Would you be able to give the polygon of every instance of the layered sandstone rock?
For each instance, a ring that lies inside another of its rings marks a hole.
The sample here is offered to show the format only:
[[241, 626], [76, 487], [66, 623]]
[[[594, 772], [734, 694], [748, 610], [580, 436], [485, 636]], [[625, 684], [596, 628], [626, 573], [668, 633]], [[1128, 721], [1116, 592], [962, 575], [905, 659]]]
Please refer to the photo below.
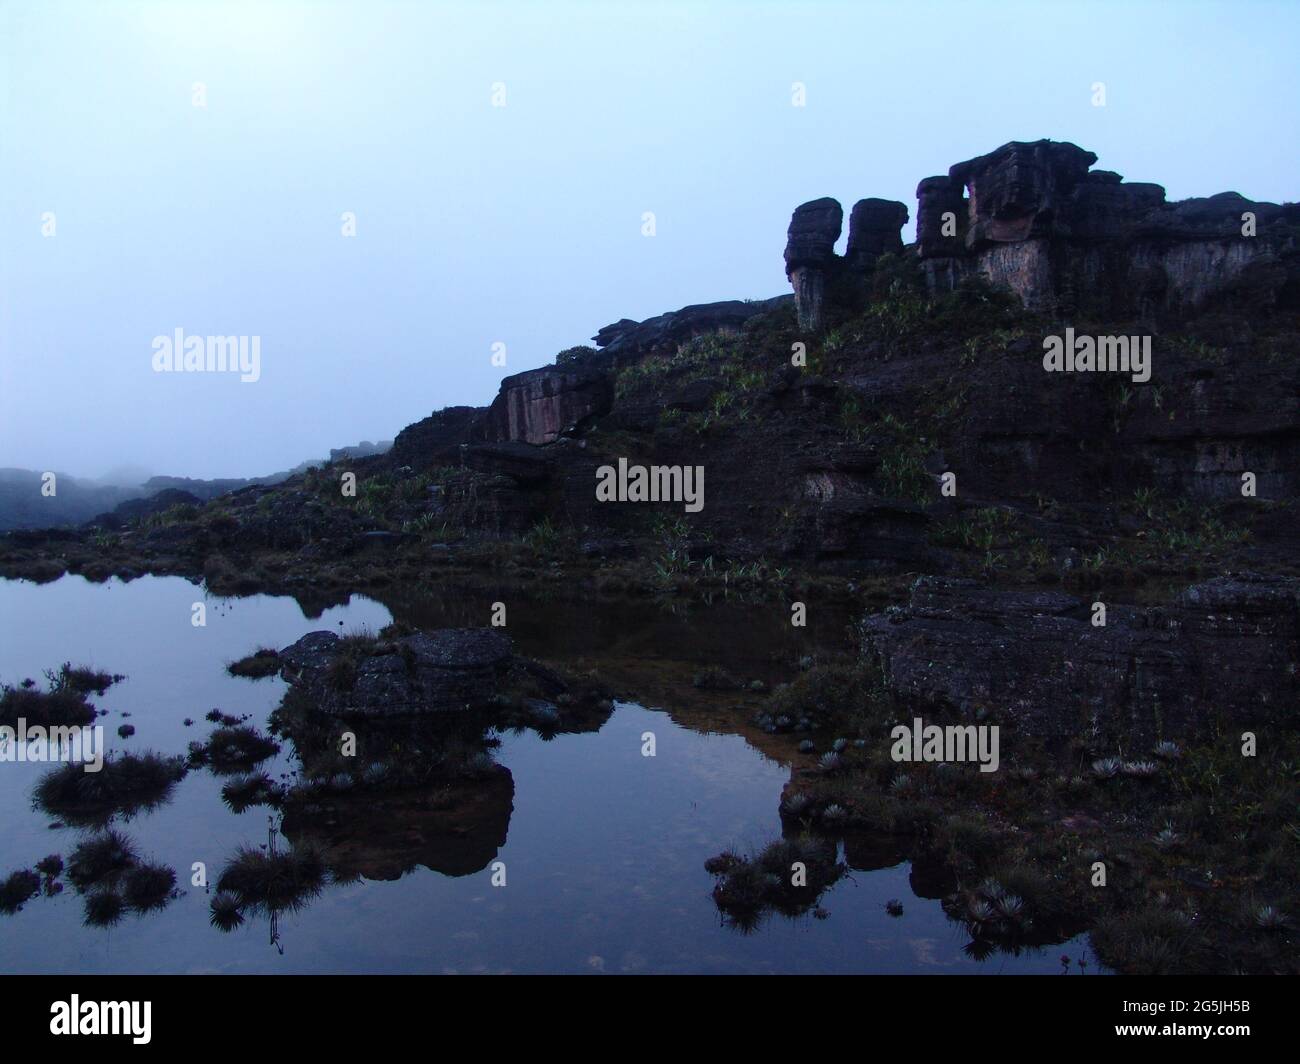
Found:
[[[1007, 143], [993, 152], [953, 166], [947, 178], [927, 178], [918, 188], [918, 253], [931, 290], [947, 290], [973, 274], [1011, 289], [1031, 308], [1069, 307], [1122, 316], [1161, 317], [1193, 313], [1217, 302], [1246, 298], [1255, 306], [1294, 305], [1300, 292], [1300, 206], [1255, 202], [1233, 193], [1166, 204], [1164, 188], [1153, 183], [1127, 183], [1115, 172], [1089, 170], [1097, 156], [1070, 143], [1044, 141]], [[943, 236], [940, 220], [949, 211], [963, 219], [956, 236]]]
[[772, 299], [752, 301], [734, 300], [692, 305], [638, 322], [630, 319], [623, 319], [600, 329], [592, 339], [600, 349], [600, 364], [622, 365], [650, 355], [675, 351], [677, 347], [698, 336], [716, 332], [736, 332], [755, 316], [772, 310], [789, 301], [791, 296], [780, 296]]
[[484, 422], [486, 438], [490, 441], [519, 441], [536, 445], [552, 443], [563, 435], [574, 432], [585, 420], [608, 412], [613, 396], [611, 379], [607, 373], [595, 368], [556, 364], [504, 378], [498, 395], [489, 409]]
[[902, 252], [904, 246], [901, 231], [909, 219], [908, 209], [902, 202], [875, 198], [859, 200], [852, 208], [845, 262], [850, 269], [865, 271], [871, 268], [882, 254]]
[[1104, 628], [1093, 626], [1091, 602], [1054, 591], [996, 591], [969, 581], [923, 577], [916, 582], [908, 605], [868, 618], [863, 627], [864, 649], [878, 656], [892, 687], [913, 709], [972, 720], [988, 716], [1014, 725], [1017, 734], [1064, 739], [1080, 734], [1102, 743], [1117, 737], [1176, 740], [1215, 720], [1246, 729], [1264, 726], [1291, 712], [1300, 683], [1291, 666], [1300, 654], [1300, 580], [1239, 575], [1215, 579], [1189, 588], [1166, 606], [1109, 606]]
[[835, 199], [823, 198], [800, 205], [794, 212], [787, 232], [787, 245], [784, 253], [787, 277], [794, 289], [797, 317], [801, 329], [816, 330], [821, 329], [827, 286], [840, 261], [833, 248], [840, 235], [843, 221], [843, 209]]

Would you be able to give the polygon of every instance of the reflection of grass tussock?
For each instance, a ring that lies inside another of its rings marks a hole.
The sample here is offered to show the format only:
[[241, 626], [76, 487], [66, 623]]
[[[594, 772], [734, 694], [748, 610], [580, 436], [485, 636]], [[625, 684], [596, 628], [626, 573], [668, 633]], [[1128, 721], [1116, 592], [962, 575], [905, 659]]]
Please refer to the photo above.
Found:
[[217, 886], [219, 892], [228, 892], [237, 898], [240, 910], [251, 909], [273, 913], [298, 910], [319, 894], [326, 881], [327, 867], [322, 853], [314, 847], [304, 846], [281, 852], [269, 852], [244, 845], [239, 849], [220, 875]]
[[190, 749], [191, 765], [211, 767], [214, 771], [227, 773], [244, 771], [278, 753], [279, 745], [249, 725], [221, 726], [213, 731], [205, 744], [192, 743]]
[[221, 789], [222, 798], [234, 813], [240, 813], [250, 807], [258, 805], [272, 804], [277, 796], [277, 791], [274, 783], [266, 773], [248, 773], [232, 777]]
[[222, 931], [230, 931], [244, 923], [244, 917], [240, 907], [240, 899], [235, 893], [228, 891], [219, 891], [212, 898], [210, 904], [210, 923]]
[[77, 888], [83, 892], [98, 885], [115, 883], [124, 873], [137, 864], [137, 854], [131, 841], [116, 831], [109, 830], [80, 843], [70, 856], [67, 869], [68, 877]]
[[165, 866], [153, 864], [142, 864], [128, 871], [124, 877], [123, 894], [126, 904], [137, 911], [144, 912], [165, 907], [176, 882], [175, 871]]
[[90, 724], [96, 718], [96, 710], [87, 702], [84, 694], [70, 687], [62, 686], [44, 690], [37, 689], [29, 679], [17, 687], [6, 685], [0, 688], [0, 724], [15, 727], [20, 719], [25, 720], [27, 727], [82, 726]]
[[150, 862], [142, 862], [130, 840], [119, 833], [109, 830], [84, 841], [72, 852], [67, 869], [68, 877], [85, 897], [85, 922], [91, 926], [107, 927], [117, 923], [128, 908], [143, 913], [163, 908], [171, 898], [176, 882], [175, 872], [171, 868]]
[[37, 893], [40, 887], [40, 875], [28, 869], [19, 869], [0, 882], [0, 913], [12, 914], [18, 911], [24, 903]]
[[175, 784], [185, 776], [187, 770], [181, 757], [164, 757], [150, 750], [139, 754], [124, 753], [105, 761], [98, 772], [87, 772], [80, 763], [67, 763], [46, 774], [37, 785], [34, 796], [37, 805], [46, 812], [74, 823], [103, 824], [116, 814], [131, 815], [138, 811], [152, 809], [167, 801]]
[[231, 676], [258, 679], [275, 675], [280, 669], [279, 653], [273, 648], [261, 647], [248, 656], [228, 664], [227, 670]]
[[102, 696], [108, 688], [125, 678], [120, 674], [114, 674], [84, 666], [73, 667], [70, 662], [64, 662], [57, 674], [47, 671], [46, 675], [50, 682], [51, 689], [66, 689], [85, 694], [93, 692]]
[[85, 898], [85, 924], [95, 927], [110, 927], [121, 921], [126, 909], [126, 904], [120, 895], [110, 889], [96, 889]]

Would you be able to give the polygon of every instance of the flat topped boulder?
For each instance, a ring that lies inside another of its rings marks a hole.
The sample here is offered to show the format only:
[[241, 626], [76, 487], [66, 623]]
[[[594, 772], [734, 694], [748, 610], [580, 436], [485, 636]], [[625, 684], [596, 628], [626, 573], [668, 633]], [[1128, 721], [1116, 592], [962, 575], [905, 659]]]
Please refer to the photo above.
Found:
[[510, 639], [494, 629], [436, 629], [393, 639], [358, 637], [341, 638], [330, 631], [311, 632], [280, 652], [282, 678], [307, 696], [318, 711], [337, 716], [413, 716], [467, 710], [487, 703], [515, 660]]

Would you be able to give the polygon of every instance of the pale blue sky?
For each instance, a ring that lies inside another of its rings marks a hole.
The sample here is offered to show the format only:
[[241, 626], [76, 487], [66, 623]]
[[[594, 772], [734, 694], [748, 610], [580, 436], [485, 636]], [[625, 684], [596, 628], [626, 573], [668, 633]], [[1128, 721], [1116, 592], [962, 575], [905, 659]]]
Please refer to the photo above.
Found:
[[[0, 464], [95, 475], [125, 463], [164, 473], [207, 476], [267, 473], [361, 438], [383, 438], [445, 404], [489, 402], [502, 375], [541, 365], [607, 323], [716, 299], [765, 297], [787, 291], [781, 256], [790, 210], [810, 198], [884, 196], [913, 204], [916, 181], [1011, 139], [1064, 138], [1097, 152], [1100, 167], [1165, 185], [1172, 199], [1232, 189], [1257, 199], [1296, 199], [1300, 3], [772, 3], [448, 5], [404, 3], [145, 3], [0, 0]], [[261, 380], [152, 372], [152, 338], [173, 331], [261, 336]], [[341, 212], [356, 212], [358, 236], [341, 237]], [[491, 344], [507, 344], [508, 368], [491, 366]], [[791, 107], [793, 81], [807, 84], [807, 107]], [[656, 213], [657, 236], [640, 235], [644, 211]], [[507, 106], [491, 107], [492, 83], [505, 83]], [[207, 108], [191, 105], [194, 82], [207, 86]], [[55, 212], [57, 236], [42, 236], [43, 212]], [[1095, 81], [1106, 83], [1106, 107], [1091, 105]]]

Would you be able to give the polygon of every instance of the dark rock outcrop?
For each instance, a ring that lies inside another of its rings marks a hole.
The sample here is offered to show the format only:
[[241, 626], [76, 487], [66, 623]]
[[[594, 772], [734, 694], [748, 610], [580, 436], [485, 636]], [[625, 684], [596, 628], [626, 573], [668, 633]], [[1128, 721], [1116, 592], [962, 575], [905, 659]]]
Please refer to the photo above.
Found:
[[752, 318], [790, 301], [791, 296], [781, 296], [766, 300], [734, 300], [692, 305], [638, 322], [626, 319], [604, 327], [592, 338], [599, 348], [600, 365], [622, 365], [656, 353], [668, 353], [697, 336], [715, 332], [736, 332]]
[[1091, 603], [1060, 592], [991, 590], [969, 581], [923, 577], [915, 583], [909, 604], [869, 618], [863, 626], [864, 650], [878, 656], [892, 689], [914, 708], [971, 720], [982, 709], [1024, 734], [1062, 740], [1079, 734], [1100, 742], [1119, 737], [1179, 739], [1216, 720], [1244, 728], [1263, 725], [1291, 712], [1300, 682], [1292, 667], [1300, 654], [1300, 580], [1245, 576], [1222, 577], [1188, 588], [1166, 607], [1109, 605], [1105, 627], [1093, 627]]
[[789, 225], [785, 252], [786, 274], [794, 290], [797, 317], [801, 329], [819, 330], [823, 323], [823, 312], [827, 286], [840, 261], [833, 248], [840, 235], [844, 213], [838, 201], [827, 197], [803, 204], [796, 208]]
[[[1118, 173], [1090, 169], [1098, 157], [1072, 143], [1041, 140], [1005, 144], [992, 152], [954, 165], [947, 175], [927, 177], [917, 185], [917, 239], [912, 246], [930, 292], [954, 291], [967, 278], [978, 277], [1013, 291], [1029, 309], [1066, 309], [1119, 317], [1163, 318], [1186, 316], [1231, 301], [1234, 308], [1300, 307], [1300, 205], [1256, 202], [1233, 192], [1168, 204], [1158, 183], [1126, 183]], [[839, 273], [864, 274], [882, 253], [903, 249], [897, 233], [908, 217], [903, 204], [877, 199], [860, 200], [853, 210], [847, 255], [840, 261], [833, 251], [843, 213], [835, 200], [823, 199], [797, 207], [791, 223], [785, 258], [803, 329], [824, 325], [827, 288]]]
[[460, 446], [473, 438], [475, 430], [484, 413], [483, 408], [457, 406], [446, 408], [406, 427], [397, 435], [390, 452], [392, 463], [397, 466], [408, 465], [417, 470], [438, 466], [460, 464]]
[[461, 711], [486, 704], [514, 660], [510, 639], [493, 629], [440, 629], [352, 648], [335, 633], [324, 631], [311, 632], [280, 652], [282, 678], [305, 693], [319, 712], [338, 717], [410, 716]]
[[902, 252], [904, 246], [901, 231], [909, 219], [908, 209], [902, 202], [873, 198], [859, 200], [852, 208], [845, 259], [849, 268], [860, 271], [867, 271], [881, 254]]

